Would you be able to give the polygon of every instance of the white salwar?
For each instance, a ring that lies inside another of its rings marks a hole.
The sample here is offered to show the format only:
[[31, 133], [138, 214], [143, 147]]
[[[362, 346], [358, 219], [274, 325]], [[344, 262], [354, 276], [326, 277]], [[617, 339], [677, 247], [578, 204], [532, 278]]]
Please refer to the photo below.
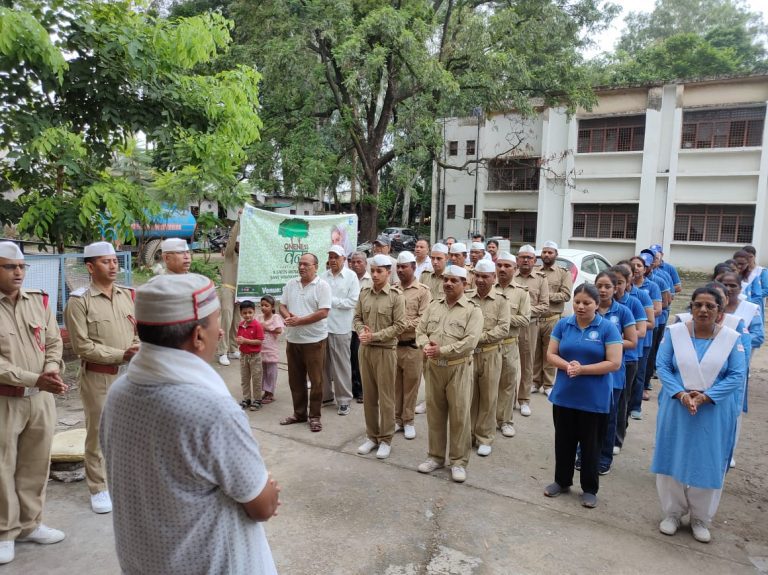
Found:
[[694, 518], [701, 520], [708, 528], [718, 508], [722, 493], [722, 489], [704, 489], [686, 485], [667, 475], [656, 474], [656, 484], [661, 506], [665, 517], [673, 517], [679, 520], [688, 513]]

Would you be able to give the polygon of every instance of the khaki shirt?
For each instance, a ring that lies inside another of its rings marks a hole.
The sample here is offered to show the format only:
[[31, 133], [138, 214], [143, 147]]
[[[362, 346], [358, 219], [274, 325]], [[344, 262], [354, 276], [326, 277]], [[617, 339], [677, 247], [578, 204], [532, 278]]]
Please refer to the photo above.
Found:
[[124, 362], [123, 356], [126, 349], [139, 342], [136, 332], [132, 291], [130, 288], [114, 285], [111, 299], [91, 283], [90, 287], [76, 290], [71, 293], [64, 312], [64, 321], [68, 330], [73, 351], [84, 361], [108, 365], [118, 365]]
[[416, 332], [417, 345], [423, 349], [431, 340], [439, 345], [440, 355], [438, 359], [450, 360], [463, 358], [472, 355], [482, 335], [483, 329], [483, 316], [479, 307], [463, 294], [453, 306], [448, 306], [444, 296], [431, 302], [421, 320]]
[[402, 292], [404, 300], [406, 329], [400, 334], [398, 340], [403, 341], [416, 340], [416, 329], [432, 298], [430, 289], [425, 285], [415, 280], [411, 285], [406, 288], [401, 283], [398, 287]]
[[428, 270], [421, 273], [420, 282], [429, 288], [432, 296], [432, 301], [444, 296], [443, 285], [443, 275], [438, 275], [433, 271]]
[[564, 303], [571, 300], [573, 286], [570, 272], [555, 263], [551, 268], [537, 267], [535, 269], [545, 275], [547, 280], [549, 291], [549, 316], [562, 314], [564, 310]]
[[502, 291], [507, 298], [510, 309], [510, 328], [508, 333], [508, 337], [517, 337], [521, 328], [526, 328], [530, 322], [530, 299], [527, 288], [512, 282], [507, 287], [503, 287], [499, 284], [496, 284], [496, 288]]
[[44, 303], [42, 291], [32, 289], [28, 290], [20, 289], [17, 300], [13, 302], [8, 296], [0, 292], [0, 384], [27, 387], [35, 387], [39, 375], [47, 371], [63, 371], [62, 355], [63, 345], [55, 315]]
[[507, 337], [510, 325], [510, 312], [509, 303], [505, 295], [500, 291], [492, 287], [488, 294], [483, 298], [475, 291], [470, 298], [481, 310], [483, 317], [483, 329], [479, 344], [481, 345], [497, 343], [501, 341]]
[[530, 298], [531, 314], [531, 318], [545, 317], [549, 315], [549, 289], [547, 280], [545, 275], [534, 269], [529, 276], [522, 276], [519, 270], [516, 271], [512, 281], [528, 288], [528, 293]]
[[240, 232], [240, 221], [238, 220], [233, 226], [230, 232], [228, 241], [224, 253], [224, 262], [221, 270], [222, 286], [234, 290], [236, 289], [239, 255], [235, 250], [238, 236]]
[[386, 283], [381, 291], [377, 292], [372, 288], [366, 288], [362, 290], [355, 310], [353, 325], [356, 332], [360, 335], [366, 325], [372, 333], [372, 342], [367, 345], [382, 347], [395, 347], [398, 335], [406, 328], [405, 309], [404, 300], [399, 289]]

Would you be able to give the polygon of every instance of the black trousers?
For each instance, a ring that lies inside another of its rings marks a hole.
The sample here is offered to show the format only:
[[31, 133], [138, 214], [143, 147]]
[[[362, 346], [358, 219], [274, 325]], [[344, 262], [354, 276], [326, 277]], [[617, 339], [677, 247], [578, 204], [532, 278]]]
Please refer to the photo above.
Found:
[[555, 482], [563, 488], [570, 487], [573, 483], [574, 467], [577, 445], [581, 444], [581, 462], [580, 483], [582, 490], [586, 493], [597, 494], [599, 487], [599, 477], [598, 473], [600, 452], [604, 433], [607, 424], [608, 414], [595, 413], [586, 411], [553, 405], [553, 418], [555, 429]]
[[351, 340], [351, 367], [352, 389], [352, 394], [355, 399], [359, 398], [363, 396], [362, 382], [360, 373], [359, 358], [358, 352], [359, 352], [360, 343], [358, 334], [353, 329]]
[[626, 432], [628, 424], [629, 412], [628, 408], [629, 404], [631, 390], [638, 368], [638, 361], [627, 361], [625, 365], [626, 376], [624, 389], [622, 389], [618, 409], [615, 445], [622, 448], [626, 436]]
[[666, 324], [664, 323], [656, 325], [653, 331], [653, 337], [651, 351], [649, 355], [643, 383], [644, 389], [651, 389], [651, 385], [650, 381], [655, 374], [656, 366], [656, 358], [657, 352], [664, 334]]

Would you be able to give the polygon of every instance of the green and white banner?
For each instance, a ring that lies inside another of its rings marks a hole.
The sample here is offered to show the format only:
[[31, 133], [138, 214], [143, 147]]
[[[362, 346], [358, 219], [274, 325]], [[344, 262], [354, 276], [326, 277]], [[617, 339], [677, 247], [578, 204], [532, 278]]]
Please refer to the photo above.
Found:
[[324, 271], [327, 258], [327, 251], [331, 245], [340, 245], [349, 256], [357, 246], [358, 215], [297, 216], [270, 212], [246, 205], [241, 216], [237, 298], [258, 300], [262, 295], [271, 295], [279, 299], [284, 286], [289, 280], [298, 276], [298, 265], [300, 257], [306, 253], [314, 253], [319, 259], [319, 274]]

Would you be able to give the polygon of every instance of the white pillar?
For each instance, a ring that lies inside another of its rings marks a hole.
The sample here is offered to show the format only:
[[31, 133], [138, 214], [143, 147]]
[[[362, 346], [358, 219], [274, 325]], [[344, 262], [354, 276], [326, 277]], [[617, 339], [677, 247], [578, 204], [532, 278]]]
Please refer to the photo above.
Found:
[[752, 243], [756, 249], [759, 264], [764, 266], [768, 265], [768, 196], [768, 103], [767, 101], [766, 112], [766, 117], [764, 121], [761, 156], [756, 197], [754, 225]]

